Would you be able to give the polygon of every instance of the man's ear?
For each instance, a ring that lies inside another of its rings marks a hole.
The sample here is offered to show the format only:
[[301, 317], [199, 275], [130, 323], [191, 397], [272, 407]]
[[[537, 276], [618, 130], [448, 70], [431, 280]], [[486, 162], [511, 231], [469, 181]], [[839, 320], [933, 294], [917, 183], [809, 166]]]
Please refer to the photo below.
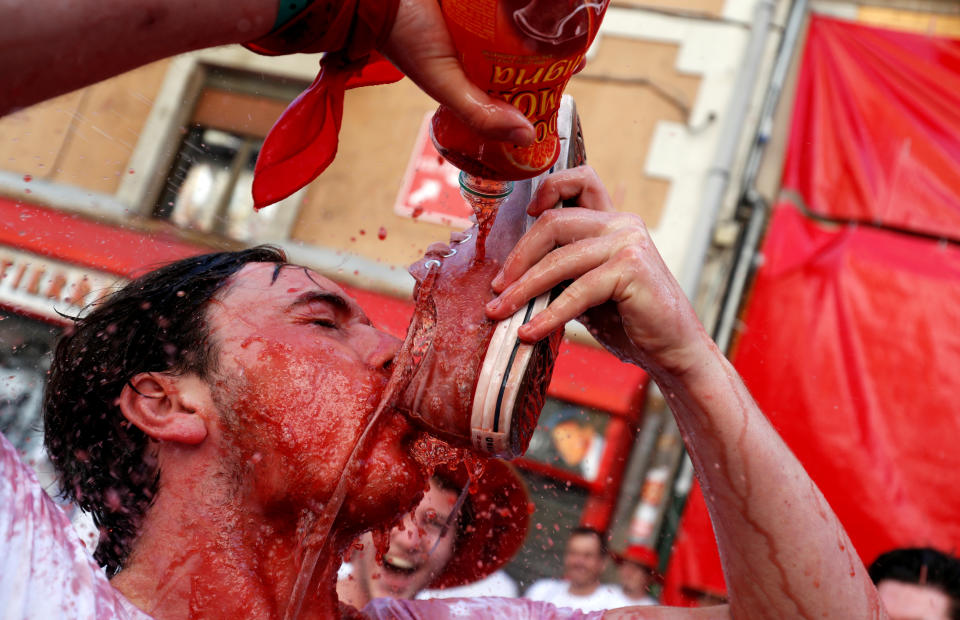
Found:
[[207, 388], [195, 375], [173, 375], [161, 372], [145, 372], [132, 377], [124, 387], [118, 400], [118, 405], [126, 418], [153, 439], [195, 445], [200, 443], [207, 437], [206, 417], [200, 414], [204, 400], [201, 391]]

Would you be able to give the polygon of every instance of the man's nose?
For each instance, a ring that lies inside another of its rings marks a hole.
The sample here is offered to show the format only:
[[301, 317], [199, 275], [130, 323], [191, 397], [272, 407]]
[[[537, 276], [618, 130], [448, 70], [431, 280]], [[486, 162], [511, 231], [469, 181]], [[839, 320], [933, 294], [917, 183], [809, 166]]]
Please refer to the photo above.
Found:
[[389, 370], [402, 343], [401, 340], [387, 333], [370, 326], [369, 325], [367, 337], [367, 351], [365, 352], [366, 362], [370, 367], [383, 370]]

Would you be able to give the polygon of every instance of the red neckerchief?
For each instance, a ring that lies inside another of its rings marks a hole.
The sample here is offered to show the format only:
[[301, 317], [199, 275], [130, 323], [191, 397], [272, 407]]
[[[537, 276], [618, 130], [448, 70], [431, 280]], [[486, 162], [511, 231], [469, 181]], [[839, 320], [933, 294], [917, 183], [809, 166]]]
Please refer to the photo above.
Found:
[[337, 151], [345, 89], [396, 82], [404, 75], [374, 49], [388, 37], [396, 16], [399, 0], [315, 0], [294, 18], [275, 31], [244, 46], [264, 55], [328, 51], [321, 60], [319, 73], [314, 82], [290, 104], [273, 126], [265, 139], [255, 166], [253, 186], [254, 206], [258, 209], [286, 198], [312, 181], [333, 161]]

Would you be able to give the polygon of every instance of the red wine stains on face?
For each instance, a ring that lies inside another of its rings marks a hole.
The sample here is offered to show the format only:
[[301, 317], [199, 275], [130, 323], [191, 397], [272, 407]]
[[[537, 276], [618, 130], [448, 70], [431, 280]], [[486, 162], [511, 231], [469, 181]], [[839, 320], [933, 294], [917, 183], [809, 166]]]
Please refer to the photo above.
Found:
[[[292, 505], [313, 505], [328, 498], [338, 483], [354, 447], [380, 401], [399, 341], [373, 327], [357, 304], [333, 282], [300, 267], [284, 266], [273, 280], [275, 265], [255, 262], [234, 275], [209, 312], [209, 321], [219, 360], [214, 391], [226, 430], [228, 451], [237, 466], [245, 468], [244, 482], [248, 491], [267, 508], [289, 509]], [[379, 420], [367, 454], [363, 454], [364, 464], [351, 482], [363, 492], [348, 493], [343, 512], [370, 524], [408, 507], [407, 496], [415, 498], [424, 485], [420, 466], [410, 458], [406, 445], [412, 438], [411, 428], [403, 416], [388, 410]]]

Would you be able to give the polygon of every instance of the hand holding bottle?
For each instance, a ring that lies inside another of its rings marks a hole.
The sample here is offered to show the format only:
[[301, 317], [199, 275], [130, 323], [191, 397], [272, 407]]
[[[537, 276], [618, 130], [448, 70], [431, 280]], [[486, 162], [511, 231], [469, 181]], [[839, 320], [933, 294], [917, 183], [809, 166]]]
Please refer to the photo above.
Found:
[[[492, 287], [501, 295], [488, 306], [488, 317], [502, 320], [528, 300], [566, 280], [572, 283], [544, 310], [518, 332], [521, 339], [536, 341], [574, 319], [582, 321], [605, 347], [620, 358], [638, 364], [651, 372], [664, 371], [673, 375], [682, 374], [699, 359], [710, 342], [681, 287], [669, 271], [655, 247], [642, 220], [636, 215], [615, 211], [607, 192], [591, 167], [580, 167], [552, 174], [539, 188], [527, 212], [539, 218], [513, 249]], [[575, 200], [576, 208], [550, 209], [560, 200]]]
[[534, 127], [516, 107], [492, 97], [468, 80], [462, 68], [436, 0], [401, 0], [394, 26], [381, 51], [402, 71], [429, 95], [452, 110], [476, 131], [491, 139], [511, 141], [520, 144], [531, 144], [534, 139]]
[[[580, 168], [554, 174], [543, 185], [527, 211], [541, 216], [509, 255], [493, 288], [501, 292], [499, 304], [488, 304], [488, 317], [503, 318], [524, 301], [562, 282], [572, 281], [563, 293], [519, 332], [522, 338], [538, 339], [575, 317], [586, 323], [602, 344], [622, 358], [642, 365], [656, 381], [678, 425], [703, 488], [723, 564], [731, 605], [706, 609], [700, 618], [886, 618], [878, 596], [842, 524], [795, 456], [763, 415], [734, 369], [705, 332], [683, 292], [657, 252], [639, 216], [614, 212], [609, 196], [590, 169]], [[622, 620], [648, 613], [648, 607], [608, 611], [604, 618]], [[558, 200], [575, 200], [577, 207], [546, 210]]]

